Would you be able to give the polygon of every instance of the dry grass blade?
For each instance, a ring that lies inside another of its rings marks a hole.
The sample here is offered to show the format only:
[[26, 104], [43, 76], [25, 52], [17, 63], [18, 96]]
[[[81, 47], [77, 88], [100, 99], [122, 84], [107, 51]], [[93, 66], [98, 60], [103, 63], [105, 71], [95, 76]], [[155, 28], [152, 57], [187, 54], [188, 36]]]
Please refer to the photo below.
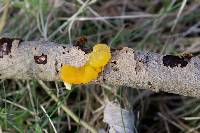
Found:
[[81, 125], [87, 129], [92, 133], [97, 133], [97, 132], [94, 128], [89, 125], [84, 121], [79, 118], [77, 118], [79, 117], [75, 115], [69, 108], [62, 104], [56, 96], [56, 95], [53, 94], [50, 90], [45, 84], [43, 81], [38, 81], [38, 82], [47, 93], [56, 103], [58, 103], [63, 110], [64, 111], [77, 123]]
[[8, 13], [9, 3], [10, 5], [10, 0], [4, 0], [5, 6], [4, 5], [4, 10], [0, 20], [0, 33], [1, 33], [6, 23]]
[[176, 18], [173, 26], [171, 30], [171, 31], [175, 31], [174, 30], [180, 17], [182, 12], [183, 12], [183, 10], [187, 2], [187, 0], [183, 0], [182, 4], [179, 10]]

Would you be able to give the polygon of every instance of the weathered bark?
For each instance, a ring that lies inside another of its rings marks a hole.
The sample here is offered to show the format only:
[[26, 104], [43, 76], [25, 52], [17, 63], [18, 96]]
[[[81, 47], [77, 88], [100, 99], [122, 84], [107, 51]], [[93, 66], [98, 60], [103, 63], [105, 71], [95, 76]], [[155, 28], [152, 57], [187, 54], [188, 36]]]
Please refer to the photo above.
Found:
[[[105, 83], [115, 85], [121, 85], [145, 89], [149, 89], [157, 92], [159, 91], [163, 91], [187, 96], [200, 97], [200, 56], [193, 57], [189, 55], [175, 56], [163, 55], [149, 52], [145, 52], [135, 51], [129, 48], [125, 47], [123, 49], [114, 51], [112, 54], [112, 59], [104, 69], [104, 70], [100, 75], [98, 79], [92, 82], [96, 84]], [[60, 81], [59, 70], [63, 64], [69, 64], [75, 66], [81, 66], [88, 60], [88, 55], [83, 51], [73, 46], [58, 44], [53, 42], [37, 41], [21, 41], [18, 39], [4, 39], [6, 38], [0, 40], [0, 79], [38, 79], [48, 81]]]

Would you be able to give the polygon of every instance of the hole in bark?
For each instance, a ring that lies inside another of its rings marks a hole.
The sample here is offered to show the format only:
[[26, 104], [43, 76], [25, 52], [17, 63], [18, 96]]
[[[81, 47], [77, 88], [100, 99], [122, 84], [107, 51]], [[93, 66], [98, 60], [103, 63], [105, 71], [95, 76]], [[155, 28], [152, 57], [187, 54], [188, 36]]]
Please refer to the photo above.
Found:
[[183, 67], [187, 66], [188, 63], [192, 57], [193, 56], [187, 55], [179, 56], [171, 55], [167, 55], [163, 57], [163, 62], [164, 66], [168, 67], [168, 66], [172, 68], [174, 67], [178, 67], [179, 66], [183, 68]]
[[66, 54], [64, 51], [63, 54]]
[[34, 56], [35, 63], [38, 64], [46, 64], [47, 62], [47, 55], [44, 55], [42, 52], [42, 55], [38, 56]]
[[3, 55], [7, 55], [11, 52], [12, 44], [13, 40], [8, 38], [1, 38], [0, 41], [0, 58], [3, 58]]
[[12, 44], [14, 40], [19, 40], [19, 42], [20, 44], [23, 40], [19, 38], [4, 38], [6, 37], [0, 39], [0, 58], [3, 58], [3, 55], [7, 55], [11, 52]]
[[63, 49], [67, 48], [64, 46], [63, 46], [62, 45]]

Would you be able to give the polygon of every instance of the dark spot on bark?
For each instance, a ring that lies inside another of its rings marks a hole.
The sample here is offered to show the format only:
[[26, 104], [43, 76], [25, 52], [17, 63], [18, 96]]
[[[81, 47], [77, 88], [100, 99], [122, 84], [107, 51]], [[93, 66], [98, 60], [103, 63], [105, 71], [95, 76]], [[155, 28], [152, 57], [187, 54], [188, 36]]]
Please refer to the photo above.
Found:
[[63, 46], [62, 45], [63, 49], [67, 48], [64, 46]]
[[106, 80], [103, 76], [103, 80], [105, 83]]
[[69, 50], [66, 52], [69, 53]]
[[[120, 70], [117, 68], [116, 69], [117, 61], [115, 60], [113, 61], [111, 61], [111, 66], [115, 72], [116, 71]], [[117, 69], [118, 69], [119, 70], [117, 70]]]
[[18, 38], [1, 38], [0, 41], [0, 58], [3, 58], [3, 55], [7, 55], [11, 52], [12, 44], [14, 40], [19, 40], [19, 43], [23, 41], [22, 39]]
[[136, 74], [138, 74], [141, 70], [142, 69], [141, 66], [142, 64], [141, 63], [137, 61], [136, 63], [135, 70]]
[[80, 49], [86, 53], [86, 54], [92, 52], [92, 49], [90, 48], [88, 48], [84, 46], [78, 46], [78, 49]]
[[46, 64], [47, 62], [47, 55], [44, 55], [42, 52], [42, 55], [38, 56], [34, 56], [35, 63], [38, 64]]
[[66, 54], [64, 51], [63, 54]]
[[12, 55], [9, 55], [9, 58], [12, 58]]
[[35, 51], [37, 49], [35, 46]]
[[58, 66], [58, 61], [56, 59], [55, 63], [55, 67], [56, 75], [59, 73]]
[[148, 81], [148, 84], [147, 82], [149, 89], [151, 89], [152, 91], [159, 92], [159, 89], [156, 89], [150, 81]]
[[117, 62], [118, 61], [112, 61], [111, 63], [115, 64], [116, 66]]
[[160, 91], [158, 89], [157, 91], [149, 80], [148, 83], [147, 83], [150, 89], [156, 92]]
[[61, 64], [61, 68], [63, 66], [62, 62]]
[[152, 86], [151, 82], [149, 81], [148, 80], [148, 85]]
[[113, 68], [113, 71], [119, 71], [119, 69], [117, 68]]
[[171, 55], [167, 55], [163, 57], [163, 62], [164, 66], [168, 67], [168, 66], [172, 68], [174, 67], [178, 67], [179, 66], [183, 68], [183, 67], [187, 66], [188, 63], [192, 57], [193, 56], [184, 56], [186, 55], [180, 56]]

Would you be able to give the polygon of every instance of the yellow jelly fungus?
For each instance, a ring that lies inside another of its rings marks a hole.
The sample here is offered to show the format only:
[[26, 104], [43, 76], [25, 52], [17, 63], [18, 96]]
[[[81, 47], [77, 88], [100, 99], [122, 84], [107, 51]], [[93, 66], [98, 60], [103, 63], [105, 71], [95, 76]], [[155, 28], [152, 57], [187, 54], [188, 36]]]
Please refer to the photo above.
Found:
[[81, 80], [82, 83], [87, 83], [94, 79], [99, 75], [97, 74], [101, 71], [98, 71], [94, 68], [91, 66], [87, 64], [81, 69], [85, 69], [84, 70], [82, 78], [82, 82]]
[[89, 59], [84, 66], [80, 67], [76, 67], [66, 64], [61, 67], [61, 71], [60, 76], [61, 74], [61, 78], [65, 83], [72, 84], [76, 84], [87, 83], [97, 78], [99, 73], [101, 72], [103, 67], [107, 64], [111, 57], [110, 48], [105, 44], [97, 44], [93, 47], [93, 51], [89, 54]]
[[92, 66], [96, 68], [102, 67], [106, 65], [110, 59], [111, 58], [110, 49], [107, 45], [103, 44], [98, 44], [93, 47], [93, 52], [90, 53], [90, 55], [88, 63]]

